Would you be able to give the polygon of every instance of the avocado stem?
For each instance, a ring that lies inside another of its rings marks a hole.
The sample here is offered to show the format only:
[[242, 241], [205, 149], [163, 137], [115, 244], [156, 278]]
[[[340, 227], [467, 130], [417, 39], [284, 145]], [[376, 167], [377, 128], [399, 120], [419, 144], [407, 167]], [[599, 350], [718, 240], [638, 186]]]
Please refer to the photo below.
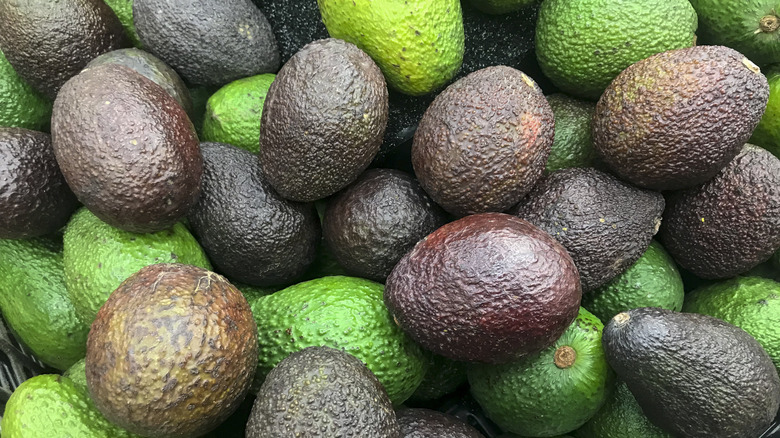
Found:
[[765, 16], [760, 19], [759, 24], [759, 32], [767, 33], [771, 33], [776, 31], [780, 26], [780, 18], [774, 14], [770, 14]]
[[613, 317], [613, 321], [617, 326], [618, 327], [622, 327], [626, 325], [630, 319], [630, 317], [629, 313], [625, 312], [620, 312], [622, 313], [619, 313]]
[[561, 346], [555, 351], [554, 358], [554, 362], [557, 367], [561, 369], [569, 368], [575, 363], [577, 355], [575, 350], [569, 346]]

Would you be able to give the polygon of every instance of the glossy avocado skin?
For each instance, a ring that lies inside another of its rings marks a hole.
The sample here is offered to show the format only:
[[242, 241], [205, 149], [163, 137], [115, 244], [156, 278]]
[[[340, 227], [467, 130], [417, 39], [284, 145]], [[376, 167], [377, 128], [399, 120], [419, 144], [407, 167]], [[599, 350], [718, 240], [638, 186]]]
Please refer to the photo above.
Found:
[[81, 202], [103, 221], [126, 231], [144, 233], [162, 230], [171, 227], [183, 217], [199, 197], [202, 162], [196, 132], [180, 104], [160, 86], [127, 67], [111, 64], [86, 69], [67, 83], [55, 100], [52, 119], [52, 142], [57, 161], [68, 184]]
[[651, 422], [676, 436], [698, 438], [743, 438], [760, 436], [771, 423], [780, 405], [780, 379], [770, 358], [756, 340], [745, 331], [723, 321], [706, 315], [683, 313], [657, 308], [638, 308], [619, 314], [605, 328], [602, 339], [607, 360], [620, 379], [624, 381]]
[[85, 67], [89, 61], [101, 54], [112, 50], [131, 46], [115, 13], [101, 0], [9, 0], [0, 2], [0, 45], [6, 57], [18, 74], [30, 84], [48, 97], [54, 99], [61, 86]]
[[421, 438], [436, 437], [459, 438], [485, 438], [482, 434], [466, 423], [452, 416], [436, 411], [430, 409], [416, 408], [403, 408], [396, 412], [397, 418], [400, 425], [402, 438]]
[[345, 352], [328, 347], [309, 347], [292, 354], [282, 361], [269, 373], [256, 398], [246, 430], [246, 438], [258, 438], [292, 436], [312, 437], [319, 436], [345, 437], [402, 438], [392, 405], [384, 389], [374, 375], [360, 360]]
[[646, 250], [659, 227], [665, 204], [663, 196], [659, 193], [638, 188], [622, 181], [609, 174], [590, 168], [566, 168], [547, 174], [534, 188], [511, 212], [543, 229], [563, 245], [574, 260], [579, 272], [584, 292], [588, 292], [605, 284], [633, 264]]
[[188, 217], [191, 228], [208, 255], [216, 270], [234, 280], [258, 286], [285, 284], [296, 281], [314, 260], [316, 247], [320, 240], [320, 223], [314, 205], [288, 201], [277, 194], [266, 180], [255, 155], [231, 145], [219, 143], [200, 143], [204, 162], [204, 170], [200, 200], [190, 211]]
[[668, 194], [668, 205], [660, 232], [663, 243], [678, 264], [699, 277], [709, 279], [729, 278], [747, 271], [770, 258], [774, 252], [780, 248], [780, 159], [758, 146], [746, 144], [738, 155], [719, 173], [712, 179], [697, 187]]
[[55, 232], [66, 224], [72, 213], [78, 206], [78, 202], [66, 182], [60, 171], [52, 148], [50, 135], [44, 133], [20, 128], [0, 128], [0, 212], [0, 239], [18, 239], [36, 237]]

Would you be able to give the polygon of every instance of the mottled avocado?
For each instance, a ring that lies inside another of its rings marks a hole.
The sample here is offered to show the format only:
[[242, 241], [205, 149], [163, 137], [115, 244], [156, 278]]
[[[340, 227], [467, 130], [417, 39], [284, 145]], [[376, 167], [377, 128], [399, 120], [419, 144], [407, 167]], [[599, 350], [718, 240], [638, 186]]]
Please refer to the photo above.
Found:
[[738, 155], [715, 177], [701, 185], [685, 190], [670, 193], [660, 232], [662, 243], [679, 265], [701, 278], [710, 279], [728, 278], [745, 272], [770, 258], [780, 247], [780, 159], [758, 146], [746, 144]]
[[289, 437], [347, 437], [402, 438], [393, 408], [385, 390], [374, 375], [360, 360], [346, 352], [328, 347], [309, 347], [292, 354], [283, 360], [270, 372], [257, 395], [246, 430], [246, 438]]
[[444, 225], [422, 240], [395, 265], [386, 283], [385, 302], [396, 323], [425, 349], [454, 360], [495, 363], [506, 362], [548, 347], [562, 334], [578, 314], [581, 295], [580, 283], [574, 263], [564, 248], [547, 234], [527, 221], [502, 213], [484, 213], [469, 216]]
[[107, 4], [101, 0], [5, 0], [0, 3], [0, 47], [8, 60], [20, 76], [50, 99], [54, 99], [62, 85], [69, 79], [77, 74], [93, 59], [103, 53], [131, 45], [119, 20]]
[[761, 119], [768, 101], [769, 89], [767, 80], [756, 65], [735, 50], [721, 46], [696, 46], [690, 48], [668, 51], [649, 57], [628, 67], [614, 79], [598, 101], [592, 127], [594, 147], [605, 163], [619, 176], [639, 186], [659, 190], [676, 190], [695, 186], [713, 177], [737, 154]]
[[397, 418], [401, 431], [401, 438], [428, 438], [435, 437], [458, 438], [484, 438], [484, 435], [471, 426], [457, 418], [441, 412], [429, 409], [419, 408], [403, 408], [396, 412]]
[[450, 213], [460, 216], [477, 213], [506, 210], [519, 201], [533, 186], [542, 175], [553, 140], [554, 131], [552, 111], [540, 89], [532, 79], [518, 70], [504, 66], [494, 66], [477, 71], [455, 82], [438, 95], [426, 111], [415, 133], [412, 149], [412, 164], [420, 183], [433, 200]]
[[663, 196], [659, 193], [638, 188], [619, 180], [611, 175], [592, 168], [566, 168], [547, 174], [511, 212], [543, 229], [564, 246], [576, 264], [584, 292], [588, 292], [605, 284], [632, 265], [647, 249], [660, 224], [665, 204]]
[[68, 184], [81, 202], [97, 216], [111, 225], [132, 232], [151, 232], [169, 228], [183, 217], [199, 197], [202, 163], [197, 135], [184, 110], [174, 98], [158, 85], [127, 67], [109, 64], [86, 69], [63, 86], [54, 104], [52, 120], [52, 142], [57, 161]]
[[216, 270], [231, 279], [257, 286], [284, 285], [292, 283], [300, 277], [314, 260], [316, 248], [321, 238], [319, 219], [313, 205], [289, 201], [279, 196], [266, 180], [255, 155], [250, 152], [231, 145], [220, 143], [202, 143], [201, 147], [204, 163], [204, 171], [200, 198], [188, 215], [190, 227], [207, 253]]
[[0, 128], [0, 212], [0, 239], [17, 239], [35, 237], [53, 233], [64, 226], [72, 213], [78, 206], [78, 202], [65, 181], [59, 168], [52, 148], [50, 136], [44, 133], [20, 128]]
[[757, 341], [742, 329], [710, 316], [688, 313], [681, 313], [659, 308], [640, 308], [617, 314], [605, 328], [602, 339], [607, 360], [620, 379], [624, 381], [651, 422], [676, 436], [696, 438], [743, 438], [760, 436], [771, 423], [780, 405], [780, 379], [772, 361]]
[[277, 42], [282, 65], [288, 61], [292, 56], [309, 43], [321, 39], [328, 38], [328, 33], [321, 16], [318, 5], [316, 0], [253, 0], [255, 4], [264, 14], [270, 24]]
[[322, 223], [324, 239], [337, 262], [353, 275], [383, 282], [397, 262], [420, 240], [447, 222], [448, 218], [444, 211], [431, 200], [413, 177], [401, 171], [388, 169], [370, 169], [363, 173], [358, 180], [329, 201]]
[[89, 392], [97, 407], [112, 422], [139, 435], [159, 437], [199, 437], [219, 425], [238, 407], [248, 391], [258, 359], [257, 329], [249, 305], [243, 295], [222, 276], [195, 266], [179, 264], [159, 264], [145, 267], [122, 283], [99, 311], [87, 340], [86, 373]]
[[330, 38], [309, 43], [291, 58], [278, 73], [268, 92], [261, 118], [260, 161], [268, 180], [278, 193], [288, 199], [307, 202], [325, 198], [353, 182], [368, 166], [379, 150], [387, 122], [388, 106], [387, 86], [380, 70], [369, 56], [352, 44], [341, 40]]
[[166, 0], [133, 0], [133, 20], [140, 40], [144, 48], [161, 59], [176, 70], [189, 83], [195, 85], [220, 86], [237, 79], [265, 73], [274, 73], [279, 69], [280, 59], [276, 40], [270, 25], [261, 11], [249, 0], [180, 0], [173, 2]]

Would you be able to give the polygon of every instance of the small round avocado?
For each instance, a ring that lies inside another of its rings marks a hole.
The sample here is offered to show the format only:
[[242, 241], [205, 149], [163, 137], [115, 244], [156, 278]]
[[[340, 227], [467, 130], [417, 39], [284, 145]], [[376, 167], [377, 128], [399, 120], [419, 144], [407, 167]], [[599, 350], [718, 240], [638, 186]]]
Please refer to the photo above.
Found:
[[581, 298], [580, 282], [574, 262], [563, 247], [545, 232], [528, 222], [504, 213], [484, 213], [469, 216], [444, 225], [422, 240], [395, 265], [386, 283], [385, 303], [397, 324], [427, 350], [454, 360], [495, 363], [506, 362], [547, 348], [560, 336], [577, 316]]
[[455, 417], [435, 410], [420, 408], [401, 408], [396, 413], [398, 422], [400, 426], [401, 438], [422, 438], [435, 437], [458, 438], [484, 438], [484, 435], [468, 424]]
[[0, 212], [0, 239], [17, 239], [35, 237], [52, 233], [63, 227], [72, 213], [78, 206], [78, 201], [68, 186], [58, 166], [49, 134], [20, 128], [0, 128]]
[[167, 437], [198, 437], [216, 427], [238, 407], [249, 390], [258, 356], [257, 328], [248, 304], [243, 295], [222, 276], [195, 266], [179, 264], [158, 264], [143, 268], [121, 284], [98, 313], [87, 340], [86, 373], [89, 391], [98, 409], [112, 422], [130, 431], [144, 436]]
[[338, 263], [354, 275], [383, 282], [394, 266], [418, 241], [446, 223], [448, 219], [444, 211], [430, 199], [413, 177], [401, 171], [388, 169], [370, 169], [365, 172], [351, 185], [329, 202], [322, 222], [324, 238]]
[[291, 354], [283, 360], [270, 372], [257, 395], [246, 429], [246, 438], [287, 437], [346, 437], [403, 438], [399, 434], [399, 425], [391, 402], [385, 390], [375, 376], [360, 360], [348, 353], [334, 348], [313, 346]]

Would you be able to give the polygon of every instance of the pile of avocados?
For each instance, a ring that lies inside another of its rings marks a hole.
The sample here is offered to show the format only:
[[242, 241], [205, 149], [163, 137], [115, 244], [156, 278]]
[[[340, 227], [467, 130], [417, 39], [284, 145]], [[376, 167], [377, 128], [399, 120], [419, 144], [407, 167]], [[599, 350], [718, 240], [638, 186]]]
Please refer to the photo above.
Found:
[[0, 0], [0, 321], [14, 338], [0, 342], [0, 433], [7, 438], [337, 438], [780, 438], [780, 71], [780, 7], [775, 0], [61, 0]]

